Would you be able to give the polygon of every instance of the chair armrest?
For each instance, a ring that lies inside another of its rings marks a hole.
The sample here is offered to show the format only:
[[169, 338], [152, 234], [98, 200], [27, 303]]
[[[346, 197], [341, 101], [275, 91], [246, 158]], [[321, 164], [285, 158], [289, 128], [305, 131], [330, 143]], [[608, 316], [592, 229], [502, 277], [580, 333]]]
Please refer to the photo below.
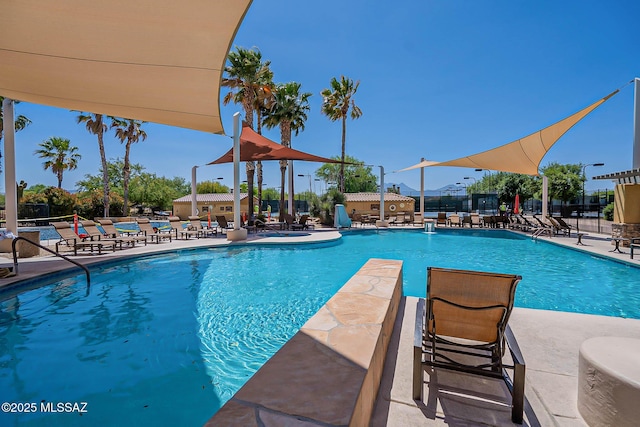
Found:
[[636, 238], [631, 238], [630, 240], [630, 244], [632, 244], [636, 245], [640, 244], [640, 237], [634, 237]]
[[507, 325], [504, 335], [505, 335], [505, 340], [510, 351], [514, 364], [525, 365], [525, 362], [518, 344], [512, 331], [509, 325]]
[[511, 388], [512, 396], [512, 421], [515, 423], [522, 424], [524, 407], [525, 393], [525, 378], [526, 368], [524, 359], [510, 327], [507, 325], [505, 332], [505, 339], [510, 351], [514, 364], [513, 382], [510, 385], [508, 380], [506, 385]]

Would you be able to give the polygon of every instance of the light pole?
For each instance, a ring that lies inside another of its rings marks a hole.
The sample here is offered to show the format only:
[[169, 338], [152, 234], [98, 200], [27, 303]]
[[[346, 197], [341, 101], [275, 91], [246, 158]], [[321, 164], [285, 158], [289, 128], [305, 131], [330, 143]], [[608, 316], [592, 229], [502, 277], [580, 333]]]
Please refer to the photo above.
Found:
[[[592, 163], [594, 164], [589, 164], [582, 166], [582, 203], [581, 207], [582, 213], [584, 213], [585, 203], [585, 190], [586, 174], [585, 174], [587, 166], [592, 166], [597, 167], [604, 166], [604, 163]], [[576, 218], [576, 227], [578, 233], [579, 231], [579, 223], [580, 211]]]
[[[472, 179], [473, 179], [474, 183], [474, 187], [475, 186], [477, 182], [476, 178], [472, 177], [464, 177], [465, 180]], [[471, 205], [474, 203], [473, 202], [472, 195], [470, 192], [471, 201]], [[472, 205], [471, 207], [470, 205], [469, 209], [469, 213], [470, 213], [472, 209]]]
[[301, 177], [308, 177], [309, 179], [309, 193], [305, 198], [307, 202], [307, 211], [309, 211], [309, 199], [310, 195], [312, 192], [312, 178], [310, 174], [299, 174], [296, 176]]
[[[465, 196], [467, 196], [467, 186], [466, 184], [461, 182], [457, 182], [456, 185], [463, 185], [465, 190]], [[470, 213], [470, 205], [468, 205], [468, 209], [467, 212]]]

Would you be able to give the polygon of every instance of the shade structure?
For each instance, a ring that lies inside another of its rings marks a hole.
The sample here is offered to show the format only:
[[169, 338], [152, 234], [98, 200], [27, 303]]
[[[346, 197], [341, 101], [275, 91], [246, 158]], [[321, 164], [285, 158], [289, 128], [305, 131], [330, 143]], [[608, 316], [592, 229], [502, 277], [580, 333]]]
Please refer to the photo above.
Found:
[[[297, 160], [327, 163], [341, 163], [340, 160], [331, 159], [307, 153], [287, 147], [272, 141], [254, 131], [245, 123], [243, 123], [240, 139], [240, 161], [247, 162], [247, 161], [282, 160]], [[211, 162], [207, 163], [208, 165], [230, 163], [234, 162], [233, 155], [233, 149], [231, 149], [219, 158]]]
[[74, 0], [5, 0], [0, 3], [0, 95], [12, 99], [75, 110], [159, 123], [214, 133], [224, 133], [220, 118], [219, 99], [221, 77], [230, 45], [252, 0], [139, 0], [112, 0], [97, 2]]
[[617, 90], [585, 108], [551, 125], [529, 135], [493, 149], [476, 154], [444, 162], [433, 162], [425, 161], [401, 170], [405, 171], [430, 166], [453, 166], [483, 169], [532, 175], [538, 175], [538, 169], [543, 158], [551, 148], [568, 130], [603, 103], [620, 91]]

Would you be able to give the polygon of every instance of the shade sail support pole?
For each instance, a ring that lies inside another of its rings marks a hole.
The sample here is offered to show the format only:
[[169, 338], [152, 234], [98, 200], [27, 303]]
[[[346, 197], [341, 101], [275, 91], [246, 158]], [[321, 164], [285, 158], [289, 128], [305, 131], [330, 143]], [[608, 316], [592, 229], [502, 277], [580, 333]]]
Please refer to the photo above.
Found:
[[634, 78], [634, 86], [635, 90], [634, 95], [634, 116], [633, 149], [633, 161], [632, 168], [635, 169], [640, 168], [640, 78]]
[[[234, 214], [233, 219], [233, 230], [227, 230], [227, 240], [232, 241], [239, 241], [247, 239], [247, 229], [241, 227], [240, 198], [240, 158], [241, 154], [240, 149], [240, 137], [241, 133], [240, 120], [240, 113], [236, 112], [233, 116], [233, 175], [234, 181], [233, 186], [233, 210]], [[247, 196], [252, 197], [252, 195]]]
[[234, 230], [239, 230], [241, 221], [240, 209], [240, 113], [236, 112], [233, 116], [233, 162], [234, 166], [233, 170], [234, 174]]
[[387, 227], [388, 223], [385, 219], [385, 212], [384, 195], [385, 191], [384, 186], [384, 167], [381, 165], [379, 166], [380, 170], [380, 220], [376, 221], [376, 227]]
[[2, 105], [3, 113], [4, 131], [4, 153], [5, 159], [4, 163], [5, 181], [5, 198], [6, 220], [6, 230], [17, 236], [17, 206], [18, 202], [17, 198], [15, 160], [15, 125], [14, 100], [5, 98]]
[[192, 167], [191, 176], [191, 215], [194, 216], [198, 215], [197, 206], [197, 196], [196, 189], [197, 185], [196, 172], [198, 166], [194, 166]]
[[[422, 218], [424, 218], [424, 196], [425, 198], [424, 190], [425, 192], [424, 183], [425, 185], [424, 178], [424, 167], [421, 167], [420, 170], [420, 210], [419, 210], [421, 219]], [[421, 162], [425, 161], [425, 157], [421, 158]]]
[[542, 177], [542, 218], [546, 218], [548, 214], [548, 179], [544, 174]]

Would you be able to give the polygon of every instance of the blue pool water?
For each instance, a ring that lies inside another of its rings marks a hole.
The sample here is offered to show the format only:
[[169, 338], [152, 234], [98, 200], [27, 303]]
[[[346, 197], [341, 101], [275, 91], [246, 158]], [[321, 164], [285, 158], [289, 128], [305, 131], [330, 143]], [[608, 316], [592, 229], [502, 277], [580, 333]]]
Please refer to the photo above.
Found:
[[351, 233], [336, 244], [280, 247], [242, 247], [189, 251], [144, 258], [94, 270], [89, 294], [82, 273], [29, 291], [0, 293], [0, 401], [34, 403], [40, 409], [41, 402], [87, 402], [86, 413], [26, 414], [0, 413], [0, 425], [119, 425], [202, 425], [274, 353], [371, 257], [404, 260], [404, 289], [406, 295], [425, 296], [426, 266], [464, 268], [520, 274], [524, 277], [516, 293], [516, 306], [640, 318], [640, 276], [638, 268], [501, 232], [455, 232], [395, 231]]

